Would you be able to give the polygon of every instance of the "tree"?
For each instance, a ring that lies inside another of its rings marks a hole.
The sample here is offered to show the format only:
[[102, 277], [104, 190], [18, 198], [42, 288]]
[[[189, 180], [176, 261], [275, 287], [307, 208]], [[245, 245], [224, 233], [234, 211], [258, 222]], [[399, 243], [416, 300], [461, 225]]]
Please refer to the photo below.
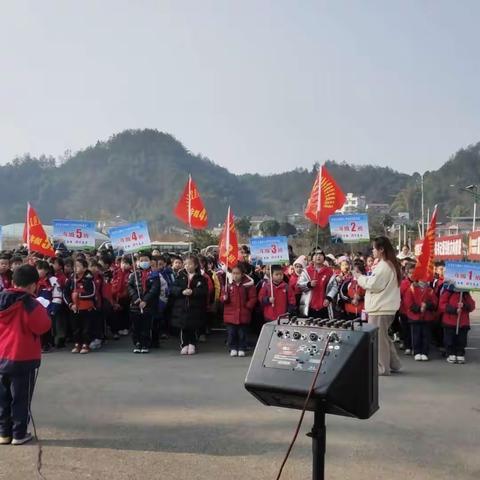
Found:
[[244, 216], [235, 220], [235, 225], [236, 229], [240, 235], [245, 237], [248, 236], [250, 231], [251, 225], [250, 217], [248, 217]]
[[260, 224], [260, 230], [263, 236], [277, 236], [280, 228], [280, 224], [275, 220], [266, 220]]
[[218, 245], [219, 241], [219, 237], [206, 230], [194, 230], [193, 237], [193, 248], [199, 250], [203, 249], [210, 245]]
[[295, 226], [287, 222], [282, 222], [284, 223], [280, 223], [278, 233], [279, 235], [290, 236], [294, 235], [298, 232]]

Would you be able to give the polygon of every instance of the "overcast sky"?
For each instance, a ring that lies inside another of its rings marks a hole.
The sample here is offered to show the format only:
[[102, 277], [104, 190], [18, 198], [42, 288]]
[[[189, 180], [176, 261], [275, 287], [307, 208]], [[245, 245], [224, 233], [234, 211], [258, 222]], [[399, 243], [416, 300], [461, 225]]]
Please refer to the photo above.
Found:
[[200, 153], [235, 172], [275, 173], [331, 159], [353, 163], [387, 165], [406, 173], [438, 168], [459, 148], [480, 141], [480, 76], [479, 33], [480, 1], [365, 0], [297, 1], [119, 0], [0, 1], [0, 164], [24, 153], [60, 155], [67, 149], [76, 151], [127, 128], [155, 128], [172, 134], [194, 153]]

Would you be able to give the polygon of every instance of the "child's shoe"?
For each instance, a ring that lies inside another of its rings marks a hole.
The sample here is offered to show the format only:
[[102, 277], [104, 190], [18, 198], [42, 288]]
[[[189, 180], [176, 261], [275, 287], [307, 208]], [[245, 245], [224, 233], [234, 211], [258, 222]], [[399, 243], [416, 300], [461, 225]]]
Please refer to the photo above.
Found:
[[188, 355], [188, 346], [184, 346], [181, 350], [181, 355]]
[[245, 357], [245, 352], [243, 350], [239, 350], [238, 353], [238, 357]]
[[11, 443], [13, 445], [22, 445], [28, 442], [30, 442], [33, 438], [33, 437], [30, 433], [26, 433], [25, 437], [24, 437], [20, 439], [16, 439], [14, 438]]
[[453, 364], [457, 363], [457, 357], [453, 355], [449, 355], [451, 356], [448, 356], [446, 361], [451, 364]]
[[133, 352], [133, 353], [137, 354], [141, 353], [141, 347], [139, 343], [135, 344]]
[[412, 353], [411, 349], [405, 349], [404, 354], [407, 355], [411, 355]]
[[427, 355], [423, 354], [421, 356], [421, 360], [424, 361], [428, 361], [429, 359]]
[[0, 445], [7, 445], [11, 443], [12, 441], [12, 437], [1, 437], [0, 435]]
[[80, 351], [80, 354], [86, 354], [90, 353], [90, 350], [88, 345], [87, 344], [83, 344], [85, 345], [82, 345], [82, 347]]
[[142, 347], [141, 350], [141, 352], [139, 353], [144, 354], [148, 354], [149, 352], [149, 348], [145, 347]]
[[414, 356], [414, 360], [417, 361], [422, 361], [422, 356], [421, 354], [417, 354]]
[[80, 353], [81, 349], [81, 348], [80, 344], [75, 344], [74, 348], [71, 351], [71, 353], [76, 354]]
[[464, 364], [465, 362], [465, 356], [457, 356], [456, 359], [458, 364]]
[[238, 355], [238, 351], [234, 349], [230, 350], [230, 356], [232, 357], [236, 357]]
[[196, 349], [195, 345], [190, 344], [189, 346], [188, 344], [188, 355], [194, 355], [196, 353]]

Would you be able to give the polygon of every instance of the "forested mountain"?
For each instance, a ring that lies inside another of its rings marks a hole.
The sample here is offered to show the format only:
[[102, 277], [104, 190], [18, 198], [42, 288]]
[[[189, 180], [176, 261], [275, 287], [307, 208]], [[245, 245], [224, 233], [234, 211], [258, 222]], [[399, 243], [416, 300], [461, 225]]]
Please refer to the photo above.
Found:
[[[287, 213], [301, 212], [315, 177], [315, 165], [311, 170], [299, 169], [271, 176], [251, 175], [235, 175], [206, 158], [189, 153], [182, 144], [170, 135], [153, 130], [128, 130], [66, 158], [60, 163], [49, 157], [33, 158], [25, 155], [0, 168], [0, 224], [23, 221], [25, 213], [25, 203], [30, 200], [46, 223], [55, 218], [78, 218], [107, 219], [118, 216], [128, 219], [144, 218], [162, 227], [177, 223], [171, 213], [190, 172], [196, 181], [209, 213], [210, 226], [223, 222], [227, 204], [231, 205], [237, 216], [267, 214], [283, 219]], [[384, 167], [368, 166], [359, 167], [329, 161], [326, 166], [345, 191], [366, 195], [368, 202], [392, 203], [396, 210], [418, 210], [419, 175], [409, 176]], [[441, 202], [451, 211], [469, 213], [470, 198], [449, 185], [465, 186], [480, 180], [480, 143], [459, 152], [439, 170], [425, 174], [425, 194], [427, 203]]]

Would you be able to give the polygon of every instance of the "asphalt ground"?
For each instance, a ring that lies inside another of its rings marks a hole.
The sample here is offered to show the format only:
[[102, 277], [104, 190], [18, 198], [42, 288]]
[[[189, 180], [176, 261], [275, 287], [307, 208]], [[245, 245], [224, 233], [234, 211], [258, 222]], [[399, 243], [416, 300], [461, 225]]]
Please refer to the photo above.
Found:
[[[43, 450], [42, 473], [47, 480], [94, 479], [203, 479], [207, 480], [274, 479], [297, 422], [299, 411], [263, 406], [244, 389], [243, 384], [250, 358], [229, 358], [223, 342], [224, 336], [220, 333], [212, 336], [195, 357], [181, 357], [174, 339], [165, 342], [160, 349], [148, 355], [133, 355], [128, 338], [109, 343], [103, 350], [84, 356], [58, 351], [44, 356], [33, 403], [33, 413]], [[404, 369], [402, 373], [380, 379], [380, 409], [369, 421], [327, 416], [327, 443], [326, 478], [344, 480], [451, 480], [478, 480], [480, 476], [480, 327], [478, 320], [470, 332], [466, 365], [449, 365], [435, 352], [430, 362], [414, 362], [411, 357], [403, 357]], [[0, 446], [0, 479], [21, 480], [36, 478], [37, 443], [18, 447]], [[302, 430], [282, 478], [292, 480], [311, 479], [311, 444], [306, 435], [314, 419], [307, 413]]]

